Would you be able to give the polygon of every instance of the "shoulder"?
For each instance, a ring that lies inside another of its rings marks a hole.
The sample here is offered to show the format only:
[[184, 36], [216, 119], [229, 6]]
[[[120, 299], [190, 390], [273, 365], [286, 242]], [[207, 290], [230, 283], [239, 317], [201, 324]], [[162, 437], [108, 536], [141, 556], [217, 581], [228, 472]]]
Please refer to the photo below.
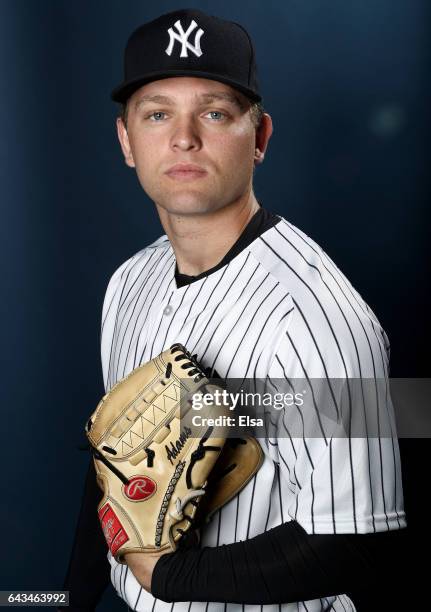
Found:
[[[332, 372], [356, 376], [359, 371], [373, 371], [376, 359], [386, 361], [389, 351], [389, 340], [374, 312], [335, 263], [315, 241], [284, 218], [278, 224], [263, 234], [255, 244], [254, 255], [268, 272], [272, 274], [291, 296], [294, 309], [287, 324], [286, 337], [286, 352], [303, 352], [307, 349], [310, 354], [309, 362], [320, 366], [325, 362], [333, 364]], [[365, 361], [366, 367], [361, 367]]]
[[342, 296], [346, 299], [359, 302], [361, 307], [366, 310], [369, 316], [375, 316], [348, 279], [334, 262], [317, 242], [291, 223], [281, 217], [281, 221], [259, 237], [252, 246], [252, 252], [264, 268], [284, 286], [298, 306], [304, 305], [308, 302], [316, 306], [323, 301], [327, 307], [331, 301], [335, 306], [338, 298]]
[[302, 285], [307, 286], [312, 290], [319, 290], [330, 271], [340, 273], [334, 263], [316, 242], [293, 224], [282, 217], [280, 222], [261, 235], [253, 245], [253, 254], [270, 273], [291, 291], [294, 286], [291, 281], [296, 278]]
[[173, 256], [171, 244], [165, 234], [139, 251], [130, 257], [117, 268], [111, 276], [108, 285], [105, 298], [117, 291], [121, 287], [123, 287], [131, 282], [133, 283], [143, 272], [147, 267], [151, 263], [155, 264], [163, 258], [166, 260]]

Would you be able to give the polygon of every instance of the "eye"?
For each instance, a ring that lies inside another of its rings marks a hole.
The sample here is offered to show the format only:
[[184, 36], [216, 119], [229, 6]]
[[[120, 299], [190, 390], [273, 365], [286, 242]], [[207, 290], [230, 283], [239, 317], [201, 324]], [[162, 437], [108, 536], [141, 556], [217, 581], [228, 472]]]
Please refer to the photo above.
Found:
[[211, 118], [217, 121], [219, 121], [226, 117], [227, 116], [223, 113], [219, 111], [210, 111], [206, 114], [211, 116]]
[[165, 114], [164, 112], [160, 111], [156, 111], [152, 113], [149, 116], [150, 120], [157, 122], [158, 122], [164, 118]]

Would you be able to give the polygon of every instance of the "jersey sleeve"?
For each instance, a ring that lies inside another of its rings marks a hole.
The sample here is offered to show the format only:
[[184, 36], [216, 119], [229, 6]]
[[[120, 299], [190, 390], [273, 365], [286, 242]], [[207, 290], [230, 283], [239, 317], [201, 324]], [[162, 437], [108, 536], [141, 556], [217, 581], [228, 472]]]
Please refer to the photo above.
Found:
[[399, 451], [388, 384], [388, 341], [376, 318], [363, 308], [358, 316], [350, 319], [326, 308], [325, 317], [315, 309], [308, 313], [294, 300], [295, 310], [290, 316], [272, 360], [267, 381], [268, 391], [281, 397], [288, 397], [289, 401], [279, 402], [283, 409], [272, 410], [269, 416], [276, 461], [289, 493], [285, 502], [289, 517], [297, 521], [309, 533], [369, 533], [405, 527]]
[[124, 262], [114, 273], [111, 277], [105, 294], [102, 312], [101, 331], [101, 356], [103, 376], [105, 391], [108, 391], [112, 385], [110, 368], [112, 364], [113, 354], [115, 347], [115, 339], [117, 316], [118, 310], [121, 303], [124, 289], [127, 279], [133, 268], [134, 263], [139, 254], [137, 254]]

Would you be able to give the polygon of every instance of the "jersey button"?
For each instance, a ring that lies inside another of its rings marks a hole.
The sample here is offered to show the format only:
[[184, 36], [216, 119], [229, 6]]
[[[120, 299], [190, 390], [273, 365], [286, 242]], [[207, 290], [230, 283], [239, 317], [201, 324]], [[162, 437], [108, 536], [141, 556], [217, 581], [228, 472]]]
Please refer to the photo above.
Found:
[[170, 315], [173, 311], [173, 307], [170, 305], [168, 305], [164, 308], [163, 313], [165, 315]]

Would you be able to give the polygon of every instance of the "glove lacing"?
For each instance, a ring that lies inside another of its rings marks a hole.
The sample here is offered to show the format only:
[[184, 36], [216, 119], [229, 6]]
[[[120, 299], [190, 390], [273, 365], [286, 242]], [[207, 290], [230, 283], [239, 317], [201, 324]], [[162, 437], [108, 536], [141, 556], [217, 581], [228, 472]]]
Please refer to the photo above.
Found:
[[203, 496], [205, 494], [205, 490], [201, 489], [193, 490], [186, 493], [182, 499], [178, 498], [175, 501], [175, 510], [169, 512], [170, 518], [177, 522], [183, 521], [184, 516], [183, 511], [186, 505], [193, 499], [197, 497]]
[[194, 378], [195, 383], [199, 382], [201, 379], [205, 377], [205, 372], [197, 360], [197, 354], [193, 355], [188, 351], [187, 351], [183, 345], [178, 343], [173, 345], [172, 345], [170, 349], [172, 354], [179, 351], [179, 354], [175, 356], [174, 360], [178, 362], [187, 359], [188, 361], [181, 365], [181, 369], [188, 370], [187, 375]]

